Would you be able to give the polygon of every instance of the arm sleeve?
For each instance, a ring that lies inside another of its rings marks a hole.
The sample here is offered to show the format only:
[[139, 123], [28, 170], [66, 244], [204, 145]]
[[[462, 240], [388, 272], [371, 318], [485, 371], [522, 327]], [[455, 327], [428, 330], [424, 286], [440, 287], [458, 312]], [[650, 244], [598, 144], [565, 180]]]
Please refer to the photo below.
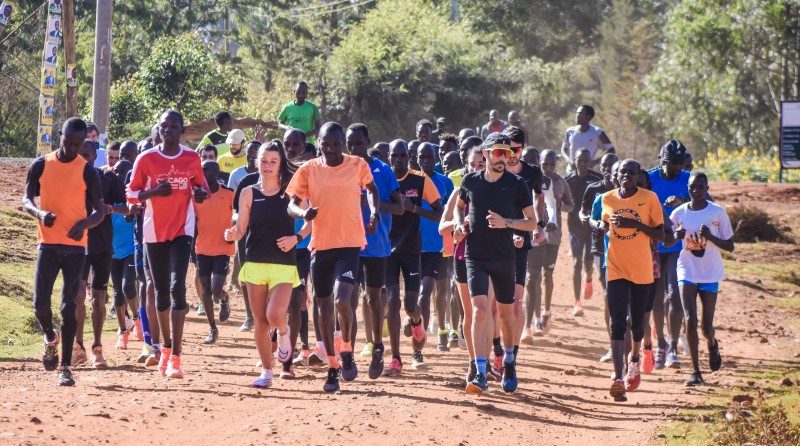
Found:
[[431, 179], [425, 174], [423, 174], [424, 178], [423, 194], [422, 199], [430, 204], [440, 202], [441, 197], [435, 185]]
[[308, 177], [306, 167], [307, 163], [299, 168], [293, 176], [288, 185], [285, 191], [290, 195], [299, 198], [303, 200], [308, 199]]
[[43, 173], [45, 162], [44, 158], [40, 157], [33, 162], [28, 172], [26, 183], [27, 183], [27, 187], [31, 188], [33, 196], [40, 196], [40, 179]]

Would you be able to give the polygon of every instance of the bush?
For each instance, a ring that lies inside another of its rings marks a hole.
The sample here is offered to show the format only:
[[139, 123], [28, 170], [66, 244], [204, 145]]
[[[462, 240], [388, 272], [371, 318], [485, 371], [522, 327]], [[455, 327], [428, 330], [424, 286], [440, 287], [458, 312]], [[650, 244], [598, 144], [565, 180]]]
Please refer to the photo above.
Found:
[[764, 399], [763, 394], [759, 394], [752, 405], [742, 406], [733, 402], [728, 412], [731, 420], [722, 426], [721, 430], [714, 435], [712, 444], [725, 445], [738, 445], [751, 444], [781, 446], [800, 445], [800, 426], [793, 424], [787, 415], [785, 408], [781, 404], [773, 405], [767, 404]]
[[790, 237], [782, 233], [771, 217], [765, 211], [755, 206], [737, 205], [727, 210], [734, 232], [733, 241], [738, 242], [779, 241], [790, 241]]
[[[719, 148], [715, 151], [709, 151], [703, 160], [699, 161], [698, 164], [712, 180], [734, 181], [779, 182], [779, 158], [776, 150], [762, 150], [751, 148], [729, 149]], [[783, 182], [800, 183], [800, 169], [784, 170]]]

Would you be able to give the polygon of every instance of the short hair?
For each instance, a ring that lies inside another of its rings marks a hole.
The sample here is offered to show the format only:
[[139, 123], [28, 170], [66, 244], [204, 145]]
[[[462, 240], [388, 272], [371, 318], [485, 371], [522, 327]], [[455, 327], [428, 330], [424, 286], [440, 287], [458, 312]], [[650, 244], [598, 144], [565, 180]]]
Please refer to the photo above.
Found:
[[483, 141], [480, 137], [476, 135], [472, 135], [467, 138], [463, 141], [462, 140], [462, 145], [466, 143], [474, 144], [473, 145], [473, 147], [482, 145]]
[[378, 148], [372, 147], [367, 150], [367, 154], [372, 157], [381, 158], [382, 158], [382, 154], [380, 150]]
[[121, 148], [122, 143], [118, 141], [110, 143], [106, 150], [109, 151], [119, 151]]
[[232, 119], [232, 115], [227, 111], [223, 111], [216, 113], [214, 117], [214, 120], [217, 125], [217, 126], [221, 126], [224, 121], [228, 119]]
[[93, 131], [97, 132], [99, 134], [100, 132], [99, 127], [95, 124], [91, 122], [86, 122], [88, 123], [85, 123], [86, 128], [86, 132]]
[[444, 133], [439, 136], [439, 140], [441, 141], [448, 142], [452, 142], [457, 148], [459, 145], [457, 136], [451, 133]]
[[302, 86], [302, 87], [306, 87], [304, 88], [308, 89], [308, 85], [306, 82], [301, 80], [302, 81], [298, 81], [295, 86], [295, 89], [297, 89]]
[[422, 126], [427, 126], [432, 129], [433, 128], [433, 124], [427, 119], [421, 119], [416, 123], [416, 127], [417, 129], [421, 127]]
[[62, 126], [62, 134], [71, 133], [75, 132], [87, 134], [88, 132], [88, 127], [87, 123], [83, 120], [79, 118], [75, 117], [71, 117], [65, 121]]
[[526, 136], [525, 132], [522, 128], [514, 126], [510, 126], [503, 131], [504, 134], [509, 137], [512, 142], [522, 144], [524, 145], [526, 140]]
[[360, 132], [365, 136], [368, 141], [370, 139], [369, 135], [369, 131], [366, 125], [362, 123], [354, 123], [349, 126], [348, 126], [347, 130], [353, 132], [353, 133]]
[[213, 151], [215, 158], [218, 157], [218, 150], [216, 146], [211, 144], [206, 144], [208, 145], [203, 146], [201, 150], [201, 154], [206, 151]]
[[183, 128], [184, 126], [184, 120], [182, 115], [178, 110], [174, 109], [169, 109], [164, 112], [163, 112], [161, 116], [167, 115], [172, 116], [174, 116], [179, 122], [181, 127]]
[[590, 105], [586, 104], [582, 104], [580, 107], [584, 109], [588, 114], [590, 119], [594, 117], [595, 116], [595, 112], [594, 108]]
[[693, 178], [703, 178], [708, 184], [708, 178], [706, 174], [704, 172], [700, 171], [695, 171], [697, 172], [693, 172], [690, 176], [690, 180]]
[[342, 126], [338, 122], [330, 121], [323, 124], [320, 129], [320, 135], [323, 129], [327, 129], [334, 132], [338, 133], [341, 137], [342, 140], [344, 140], [346, 135], [344, 130]]
[[591, 155], [590, 151], [586, 148], [580, 147], [575, 153], [575, 158], [578, 159], [576, 158], [582, 154], [582, 153], [586, 153], [589, 157], [591, 161]]

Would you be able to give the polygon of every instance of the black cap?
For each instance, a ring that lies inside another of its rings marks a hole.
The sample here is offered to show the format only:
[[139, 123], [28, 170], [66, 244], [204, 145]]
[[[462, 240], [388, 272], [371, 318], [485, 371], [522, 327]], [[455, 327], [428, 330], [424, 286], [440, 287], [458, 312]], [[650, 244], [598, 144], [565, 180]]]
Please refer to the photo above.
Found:
[[679, 164], [684, 163], [687, 150], [683, 143], [678, 140], [672, 139], [674, 140], [667, 141], [661, 148], [659, 156], [661, 160], [674, 164]]
[[510, 147], [511, 139], [506, 135], [502, 133], [498, 132], [490, 133], [486, 138], [483, 143], [483, 147], [488, 149], [496, 145], [506, 145]]

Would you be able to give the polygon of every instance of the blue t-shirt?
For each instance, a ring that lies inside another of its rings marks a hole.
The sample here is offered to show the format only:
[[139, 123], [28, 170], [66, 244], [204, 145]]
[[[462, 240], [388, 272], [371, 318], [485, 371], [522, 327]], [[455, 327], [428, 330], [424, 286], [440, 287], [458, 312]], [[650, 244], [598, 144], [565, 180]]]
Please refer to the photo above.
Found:
[[230, 175], [228, 179], [227, 186], [235, 191], [238, 189], [238, 186], [242, 179], [250, 173], [247, 170], [247, 166], [243, 166], [233, 170]]
[[[310, 242], [310, 236], [307, 236], [301, 240], [294, 248], [301, 249], [307, 249]], [[297, 233], [301, 230], [304, 224], [304, 219], [294, 219], [294, 232]]]
[[113, 259], [121, 259], [134, 254], [134, 246], [135, 242], [134, 229], [135, 219], [131, 219], [131, 222], [126, 221], [125, 215], [113, 214], [111, 215], [113, 230]]
[[[389, 239], [392, 223], [392, 215], [390, 212], [380, 211], [381, 216], [375, 233], [371, 234], [366, 234], [367, 244], [365, 248], [360, 252], [360, 256], [365, 257], [388, 257], [391, 253], [391, 243]], [[373, 181], [378, 191], [380, 202], [390, 202], [392, 193], [396, 190], [399, 190], [399, 184], [394, 173], [388, 165], [380, 160], [373, 157], [369, 164], [373, 177]], [[370, 210], [368, 206], [362, 206], [362, 214], [365, 226], [368, 223], [370, 215]], [[367, 194], [364, 190], [363, 194]]]
[[[422, 242], [421, 247], [421, 252], [442, 252], [443, 248], [443, 240], [438, 230], [439, 221], [433, 221], [424, 217], [420, 217], [420, 230]], [[435, 185], [440, 195], [440, 204], [444, 205], [454, 190], [454, 185], [451, 179], [441, 174], [435, 172], [430, 178]], [[432, 210], [431, 206], [423, 200], [422, 203], [422, 208], [426, 210]]]
[[[667, 218], [676, 207], [670, 206], [665, 206], [664, 202], [671, 196], [683, 197], [685, 200], [688, 196], [688, 182], [691, 175], [689, 171], [683, 170], [673, 180], [667, 180], [662, 177], [660, 168], [655, 168], [648, 171], [649, 180], [651, 185], [651, 189], [658, 197]], [[659, 253], [676, 253], [681, 251], [682, 247], [681, 241], [670, 247], [664, 247], [663, 243], [659, 243]]]
[[[595, 198], [592, 207], [591, 214], [591, 218], [598, 221], [602, 219], [602, 198], [604, 194], [598, 194]], [[604, 234], [604, 251], [601, 257], [601, 266], [604, 270], [606, 267], [606, 255], [607, 257], [609, 239], [608, 234]]]

